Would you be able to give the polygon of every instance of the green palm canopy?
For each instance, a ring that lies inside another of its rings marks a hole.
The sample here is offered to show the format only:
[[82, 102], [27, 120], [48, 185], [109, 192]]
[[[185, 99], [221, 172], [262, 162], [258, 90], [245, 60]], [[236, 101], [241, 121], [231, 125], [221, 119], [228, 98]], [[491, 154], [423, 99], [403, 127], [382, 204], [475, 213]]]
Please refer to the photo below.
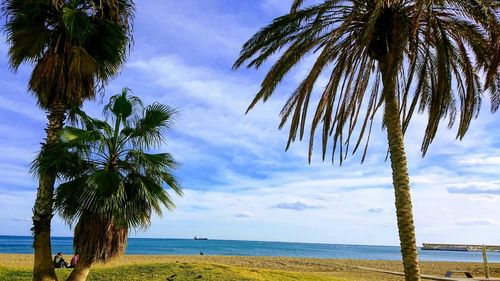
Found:
[[80, 106], [84, 99], [94, 98], [96, 82], [103, 84], [116, 74], [126, 58], [127, 49], [132, 36], [130, 23], [134, 7], [133, 1], [127, 0], [104, 1], [86, 0], [71, 0], [61, 1], [39, 0], [4, 0], [2, 9], [7, 17], [5, 28], [7, 35], [7, 41], [10, 46], [9, 51], [10, 64], [13, 69], [17, 69], [22, 63], [27, 62], [35, 65], [29, 80], [29, 89], [36, 95], [39, 105], [45, 109], [51, 108], [56, 102], [64, 104], [68, 108], [74, 106]]
[[[337, 152], [340, 165], [348, 154], [364, 146], [363, 161], [365, 157], [376, 112], [384, 105], [383, 123], [387, 130], [394, 184], [399, 233], [406, 280], [420, 280], [416, 242], [414, 230], [409, 181], [403, 136], [415, 111], [427, 114], [428, 120], [421, 149], [424, 156], [437, 133], [440, 121], [447, 118], [449, 128], [458, 121], [457, 138], [463, 138], [471, 122], [479, 113], [484, 93], [491, 97], [491, 111], [497, 111], [500, 103], [499, 80], [500, 47], [499, 2], [494, 0], [327, 0], [304, 8], [304, 0], [294, 0], [290, 13], [277, 18], [250, 38], [243, 46], [234, 68], [244, 66], [258, 68], [269, 59], [276, 60], [267, 73], [257, 94], [247, 110], [251, 109], [259, 102], [268, 100], [285, 77], [303, 58], [310, 57], [315, 60], [306, 76], [291, 95], [281, 111], [280, 129], [289, 123], [290, 127], [287, 147], [298, 138], [302, 139], [306, 133], [306, 123], [311, 122], [309, 134], [309, 161], [311, 160], [316, 131], [320, 130], [321, 147], [323, 160], [331, 147], [333, 161]], [[323, 88], [313, 91], [315, 83], [323, 75], [327, 82]], [[307, 118], [310, 102], [317, 102], [311, 118]], [[318, 93], [317, 99], [311, 96]]]
[[149, 227], [153, 213], [161, 215], [163, 207], [171, 211], [175, 206], [165, 187], [170, 187], [177, 195], [182, 195], [181, 188], [172, 171], [177, 165], [170, 153], [146, 153], [147, 150], [156, 149], [165, 143], [164, 134], [171, 127], [174, 110], [167, 106], [157, 103], [144, 107], [138, 97], [130, 96], [125, 88], [121, 94], [111, 97], [109, 104], [105, 107], [104, 112], [111, 123], [89, 117], [79, 109], [74, 109], [70, 116], [82, 126], [78, 127], [66, 126], [62, 131], [62, 144], [49, 153], [41, 154], [37, 162], [38, 170], [55, 169], [61, 171], [61, 178], [65, 181], [56, 189], [55, 208], [70, 225], [76, 223], [74, 238], [75, 251], [80, 254], [81, 258], [89, 262], [103, 262], [123, 252], [126, 244], [127, 234], [130, 229], [143, 229]]

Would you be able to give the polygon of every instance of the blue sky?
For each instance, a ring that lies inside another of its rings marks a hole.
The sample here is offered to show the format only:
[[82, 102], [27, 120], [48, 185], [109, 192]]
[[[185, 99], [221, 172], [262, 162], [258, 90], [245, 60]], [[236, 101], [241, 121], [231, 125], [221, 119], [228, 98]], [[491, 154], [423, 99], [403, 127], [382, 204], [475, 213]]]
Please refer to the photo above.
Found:
[[[222, 239], [262, 240], [398, 245], [390, 164], [384, 161], [387, 149], [385, 131], [381, 130], [380, 115], [375, 125], [366, 162], [361, 166], [359, 156], [350, 157], [341, 168], [328, 161], [324, 163], [316, 152], [310, 165], [307, 161], [307, 143], [296, 143], [285, 153], [286, 131], [278, 131], [279, 112], [288, 95], [310, 66], [311, 57], [295, 69], [279, 87], [275, 96], [246, 115], [245, 110], [255, 93], [268, 65], [258, 71], [248, 70], [231, 71], [231, 66], [245, 40], [275, 17], [287, 12], [290, 0], [229, 1], [217, 0], [156, 1], [154, 5], [149, 1], [141, 0], [137, 2], [137, 14], [135, 22], [135, 43], [127, 64], [118, 77], [107, 86], [105, 100], [125, 86], [130, 88], [147, 103], [157, 101], [177, 108], [179, 112], [174, 130], [166, 136], [167, 144], [161, 149], [172, 153], [182, 165], [177, 173], [185, 189], [185, 197], [175, 197], [176, 209], [160, 218], [155, 217], [149, 231], [133, 232], [131, 236], [191, 238], [196, 235]], [[500, 177], [498, 171], [500, 163], [500, 129], [497, 115], [491, 115], [486, 96], [482, 111], [462, 142], [455, 140], [455, 130], [441, 129], [425, 159], [420, 156], [420, 144], [425, 125], [425, 118], [417, 116], [409, 129], [406, 139], [418, 242], [443, 242], [500, 244]], [[35, 100], [25, 89], [31, 66], [22, 66], [17, 73], [10, 72], [6, 59], [6, 45], [2, 41], [0, 48], [0, 163], [0, 235], [30, 235], [31, 211], [37, 186], [36, 181], [28, 172], [28, 167], [44, 135], [45, 115], [36, 105]], [[53, 220], [53, 236], [69, 236], [73, 231], [57, 217]], [[103, 106], [99, 99], [85, 104], [84, 109], [98, 117]]]

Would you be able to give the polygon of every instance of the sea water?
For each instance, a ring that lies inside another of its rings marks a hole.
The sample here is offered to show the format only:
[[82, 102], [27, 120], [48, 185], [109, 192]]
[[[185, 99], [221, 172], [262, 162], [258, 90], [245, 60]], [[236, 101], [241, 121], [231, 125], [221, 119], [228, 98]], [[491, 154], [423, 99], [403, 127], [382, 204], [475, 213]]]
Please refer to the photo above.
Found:
[[[277, 242], [249, 241], [223, 240], [165, 239], [133, 238], [129, 238], [125, 254], [158, 255], [197, 255], [201, 252], [206, 255], [253, 256], [276, 256], [322, 258], [357, 259], [384, 260], [401, 260], [400, 248], [396, 246], [377, 246], [333, 244]], [[438, 251], [420, 250], [420, 260], [425, 261], [447, 261], [482, 262], [482, 252]], [[30, 236], [0, 236], [0, 253], [29, 254], [33, 253], [32, 243], [34, 239]], [[70, 256], [72, 252], [72, 237], [52, 237], [52, 249], [53, 253], [62, 252]], [[500, 252], [488, 252], [488, 262], [500, 262]]]

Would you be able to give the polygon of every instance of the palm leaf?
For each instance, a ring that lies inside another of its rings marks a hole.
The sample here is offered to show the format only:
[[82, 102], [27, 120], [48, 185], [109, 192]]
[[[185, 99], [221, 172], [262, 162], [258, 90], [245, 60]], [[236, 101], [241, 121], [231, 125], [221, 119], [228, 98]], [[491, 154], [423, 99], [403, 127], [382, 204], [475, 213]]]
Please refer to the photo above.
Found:
[[[121, 94], [113, 96], [105, 107], [105, 111], [115, 126], [89, 116], [77, 108], [70, 109], [70, 118], [76, 127], [66, 126], [62, 131], [61, 149], [68, 155], [75, 154], [79, 164], [68, 163], [72, 158], [62, 157], [55, 153], [50, 154], [50, 159], [57, 160], [57, 165], [66, 165], [71, 172], [65, 173], [64, 182], [57, 188], [55, 199], [56, 210], [70, 226], [76, 223], [75, 234], [75, 250], [90, 261], [105, 261], [122, 253], [126, 240], [126, 234], [129, 229], [146, 229], [151, 223], [153, 214], [162, 215], [163, 209], [172, 210], [175, 206], [165, 187], [171, 188], [176, 194], [182, 195], [181, 186], [173, 174], [173, 169], [179, 166], [170, 153], [146, 153], [143, 148], [161, 144], [164, 140], [163, 131], [171, 127], [174, 110], [167, 106], [156, 103], [144, 108], [139, 98], [129, 95], [129, 89], [124, 89]], [[84, 236], [92, 235], [88, 244], [84, 245]]]
[[175, 110], [167, 106], [156, 103], [145, 108], [143, 112], [143, 116], [134, 122], [136, 127], [132, 130], [127, 130], [124, 132], [131, 139], [135, 146], [146, 148], [154, 147], [159, 145], [164, 141], [163, 136], [163, 132], [171, 128], [173, 115], [175, 114]]

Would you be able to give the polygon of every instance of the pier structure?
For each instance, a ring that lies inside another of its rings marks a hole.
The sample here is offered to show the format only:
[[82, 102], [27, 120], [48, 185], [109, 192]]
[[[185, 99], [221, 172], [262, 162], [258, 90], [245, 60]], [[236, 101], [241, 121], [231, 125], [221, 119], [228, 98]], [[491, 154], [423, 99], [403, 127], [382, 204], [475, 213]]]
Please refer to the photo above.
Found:
[[492, 245], [485, 245], [463, 244], [445, 244], [427, 243], [423, 243], [422, 251], [423, 250], [434, 250], [455, 251], [478, 251], [478, 252], [483, 250], [483, 247], [488, 251], [500, 252], [500, 246]]
[[484, 280], [490, 280], [489, 267], [487, 257], [487, 251], [491, 251], [500, 252], [500, 246], [490, 245], [482, 245], [460, 244], [443, 244], [423, 243], [422, 250], [433, 250], [456, 251], [481, 251], [483, 260], [483, 268], [486, 279]]

